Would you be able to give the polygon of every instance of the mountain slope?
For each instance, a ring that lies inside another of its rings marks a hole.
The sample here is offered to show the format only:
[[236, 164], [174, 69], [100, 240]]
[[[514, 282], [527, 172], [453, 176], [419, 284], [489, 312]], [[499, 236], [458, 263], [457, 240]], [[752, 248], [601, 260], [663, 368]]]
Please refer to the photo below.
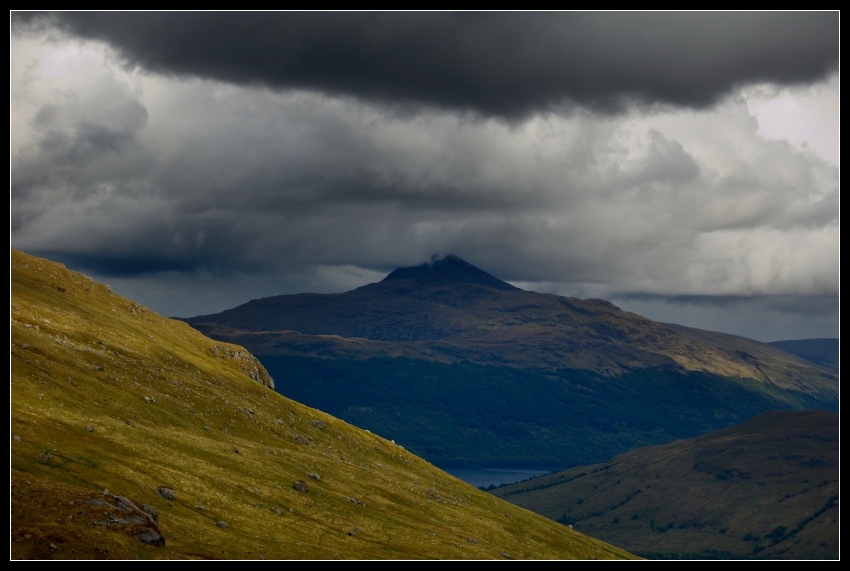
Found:
[[658, 323], [618, 308], [605, 300], [583, 300], [519, 290], [453, 256], [439, 262], [393, 271], [385, 280], [342, 294], [300, 294], [255, 300], [219, 314], [191, 318], [186, 321], [209, 336], [248, 347], [276, 377], [287, 378], [277, 389], [282, 393], [400, 442], [432, 461], [446, 465], [573, 465], [597, 462], [639, 446], [664, 443], [736, 424], [772, 409], [838, 408], [838, 377], [833, 372], [768, 345], [741, 337]]
[[815, 338], [813, 339], [787, 340], [769, 342], [770, 345], [824, 367], [837, 372], [839, 369], [839, 339], [835, 338]]
[[12, 250], [11, 257], [11, 558], [28, 558], [251, 558], [621, 558], [629, 554], [473, 489], [393, 443], [274, 393], [268, 372], [243, 348], [210, 340], [183, 323], [166, 319], [59, 265]]
[[493, 490], [493, 494], [648, 557], [686, 558], [703, 557], [738, 558], [742, 557], [824, 559], [838, 558], [838, 414], [824, 411], [777, 411], [756, 417], [744, 424], [667, 445], [638, 449], [601, 464], [579, 467]]

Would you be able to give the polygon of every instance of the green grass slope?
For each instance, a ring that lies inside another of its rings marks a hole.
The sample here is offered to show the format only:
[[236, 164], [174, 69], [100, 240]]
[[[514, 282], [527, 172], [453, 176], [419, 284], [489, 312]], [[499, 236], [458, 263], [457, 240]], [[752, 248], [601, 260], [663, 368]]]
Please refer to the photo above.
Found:
[[492, 494], [649, 558], [740, 558], [837, 559], [839, 546], [838, 469], [839, 455], [838, 414], [824, 411], [777, 411], [758, 416], [744, 424], [662, 446], [642, 448], [617, 457], [605, 463], [580, 467], [493, 490]]
[[628, 558], [628, 553], [474, 489], [391, 442], [276, 394], [264, 368], [243, 348], [208, 339], [184, 323], [166, 319], [57, 264], [11, 250], [11, 559], [191, 558], [206, 559], [344, 558], [471, 558]]

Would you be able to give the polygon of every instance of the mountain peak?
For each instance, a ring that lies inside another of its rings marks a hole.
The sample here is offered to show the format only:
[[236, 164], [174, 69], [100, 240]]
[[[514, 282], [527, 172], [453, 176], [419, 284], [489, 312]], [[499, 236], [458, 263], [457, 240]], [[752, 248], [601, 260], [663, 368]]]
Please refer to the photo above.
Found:
[[441, 259], [432, 258], [431, 262], [412, 267], [398, 268], [389, 274], [383, 281], [402, 280], [409, 280], [419, 285], [429, 287], [463, 283], [479, 284], [493, 289], [509, 291], [515, 291], [519, 289], [489, 274], [454, 255], [449, 254]]

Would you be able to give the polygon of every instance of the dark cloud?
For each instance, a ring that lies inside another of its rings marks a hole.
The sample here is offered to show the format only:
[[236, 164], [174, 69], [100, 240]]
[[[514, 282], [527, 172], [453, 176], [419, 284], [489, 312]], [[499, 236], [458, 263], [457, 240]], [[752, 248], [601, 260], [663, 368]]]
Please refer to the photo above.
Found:
[[246, 85], [307, 89], [405, 108], [434, 107], [516, 119], [535, 112], [566, 110], [576, 105], [602, 112], [620, 112], [631, 103], [705, 108], [745, 83], [766, 82], [789, 85], [812, 82], [837, 69], [839, 49], [839, 12], [735, 13], [491, 13], [109, 13], [74, 12], [47, 14], [12, 13], [14, 31], [55, 29], [83, 38], [108, 42], [128, 63], [155, 73], [199, 77]]

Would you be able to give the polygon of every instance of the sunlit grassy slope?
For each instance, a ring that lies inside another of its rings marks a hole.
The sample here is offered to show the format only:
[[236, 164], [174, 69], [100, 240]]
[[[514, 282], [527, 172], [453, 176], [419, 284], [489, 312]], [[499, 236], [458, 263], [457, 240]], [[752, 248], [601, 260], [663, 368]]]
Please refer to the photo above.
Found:
[[[11, 250], [11, 558], [453, 558], [628, 558], [625, 552], [472, 488], [391, 442], [276, 394], [264, 368], [240, 347], [212, 341], [182, 322], [166, 319], [57, 264]], [[166, 544], [159, 548], [134, 537], [147, 531], [163, 535]], [[159, 486], [174, 489], [173, 500], [156, 494]], [[295, 481], [306, 482], [306, 492], [294, 489]], [[158, 513], [158, 527], [146, 514]]]

